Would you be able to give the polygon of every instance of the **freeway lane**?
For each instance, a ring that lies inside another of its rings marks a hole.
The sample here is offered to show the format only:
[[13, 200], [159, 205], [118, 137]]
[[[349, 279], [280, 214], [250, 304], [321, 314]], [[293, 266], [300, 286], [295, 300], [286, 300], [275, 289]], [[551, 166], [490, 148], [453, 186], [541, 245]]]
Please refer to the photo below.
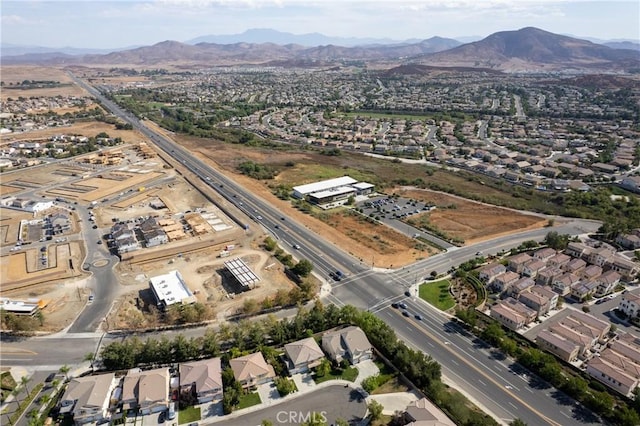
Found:
[[[272, 222], [286, 222], [286, 234], [277, 234], [282, 237], [288, 235], [291, 240], [304, 246], [302, 253], [310, 259], [322, 275], [333, 269], [339, 269], [348, 274], [347, 279], [334, 283], [328, 299], [340, 306], [350, 304], [365, 309], [382, 306], [384, 301], [398, 300], [406, 289], [432, 270], [443, 272], [473, 257], [480, 250], [487, 254], [516, 246], [527, 240], [541, 240], [549, 229], [535, 230], [501, 237], [469, 247], [453, 249], [445, 253], [420, 261], [415, 264], [394, 272], [373, 271], [361, 262], [290, 219], [280, 220], [283, 213], [255, 195], [245, 190], [230, 179], [195, 157], [185, 149], [147, 128], [139, 121], [96, 92], [94, 88], [88, 88], [100, 99], [104, 106], [145, 134], [161, 149], [180, 162], [188, 169], [217, 191], [229, 202], [237, 205], [234, 199], [239, 197], [254, 210], [251, 214], [258, 214]], [[504, 368], [487, 358], [480, 361], [473, 356], [478, 349], [473, 342], [462, 339], [456, 342], [457, 348], [455, 357], [442, 349], [435, 351], [424, 343], [429, 341], [437, 348], [436, 340], [442, 336], [429, 340], [427, 332], [437, 337], [443, 330], [448, 318], [415, 306], [416, 311], [425, 310], [423, 316], [431, 315], [435, 322], [422, 324], [418, 327], [402, 318], [386, 318], [408, 343], [429, 353], [443, 366], [443, 371], [456, 372], [451, 377], [459, 387], [463, 387], [478, 400], [486, 400], [488, 395], [496, 401], [489, 406], [496, 409], [499, 417], [508, 419], [515, 414], [531, 424], [549, 423], [546, 419], [552, 419], [552, 424], [574, 424], [562, 414], [563, 404], [545, 394], [535, 398], [531, 397], [525, 386], [518, 386], [518, 393], [503, 389], [496, 384], [513, 379], [507, 371], [501, 374], [494, 367]], [[567, 220], [556, 220], [554, 231], [576, 234], [587, 232], [600, 226], [595, 221]], [[480, 375], [474, 368], [467, 368], [461, 374], [461, 365], [479, 365], [488, 366], [492, 374]], [[88, 86], [76, 79], [83, 88]]]

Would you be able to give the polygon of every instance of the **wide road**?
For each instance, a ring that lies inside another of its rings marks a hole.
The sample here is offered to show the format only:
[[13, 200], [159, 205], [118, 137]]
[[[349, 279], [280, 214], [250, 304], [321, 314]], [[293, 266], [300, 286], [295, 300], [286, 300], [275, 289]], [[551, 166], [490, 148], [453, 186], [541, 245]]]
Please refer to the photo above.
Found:
[[[544, 392], [529, 392], [525, 382], [516, 387], [513, 382], [513, 373], [507, 369], [499, 371], [494, 367], [500, 365], [498, 360], [476, 358], [477, 344], [468, 339], [456, 339], [456, 357], [443, 348], [442, 333], [453, 334], [446, 331], [450, 324], [449, 319], [421, 302], [411, 306], [413, 310], [433, 320], [419, 323], [400, 317], [396, 318], [386, 313], [385, 304], [402, 297], [403, 292], [433, 270], [443, 272], [475, 256], [477, 251], [489, 254], [513, 247], [527, 240], [541, 240], [550, 229], [536, 230], [502, 237], [470, 247], [457, 248], [398, 270], [389, 272], [371, 269], [368, 265], [318, 236], [303, 226], [296, 223], [264, 200], [247, 191], [170, 140], [146, 128], [142, 123], [89, 87], [90, 91], [98, 97], [106, 108], [144, 133], [160, 148], [173, 157], [217, 191], [229, 202], [240, 208], [246, 214], [239, 216], [230, 212], [235, 221], [263, 225], [282, 241], [301, 244], [301, 255], [313, 262], [315, 271], [326, 278], [330, 272], [340, 268], [348, 277], [340, 282], [329, 282], [334, 286], [329, 299], [338, 305], [351, 304], [364, 309], [378, 310], [377, 314], [392, 325], [408, 344], [425, 351], [442, 365], [444, 374], [474, 399], [482, 402], [496, 417], [508, 421], [516, 417], [522, 418], [529, 424], [552, 424], [559, 425], [584, 424], [584, 419], [577, 413], [568, 414], [566, 400]], [[553, 230], [560, 233], [579, 234], [595, 231], [600, 224], [592, 221], [576, 220], [557, 220]], [[52, 353], [47, 358], [50, 364], [71, 362]], [[95, 347], [96, 337], [89, 337], [82, 347]], [[79, 350], [81, 339], [74, 339], [72, 344]], [[46, 339], [37, 339], [38, 343], [47, 348]], [[22, 348], [25, 342], [18, 342], [17, 347]], [[26, 348], [40, 353], [30, 345]]]

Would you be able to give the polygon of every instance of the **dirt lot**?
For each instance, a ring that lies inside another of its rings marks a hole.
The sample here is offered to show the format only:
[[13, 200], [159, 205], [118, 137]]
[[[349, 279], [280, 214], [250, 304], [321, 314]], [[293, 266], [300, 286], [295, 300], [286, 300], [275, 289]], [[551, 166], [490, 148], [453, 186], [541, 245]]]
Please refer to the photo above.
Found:
[[69, 135], [79, 135], [89, 137], [93, 137], [102, 132], [106, 133], [113, 138], [120, 137], [125, 144], [130, 143], [137, 143], [143, 141], [147, 141], [145, 137], [136, 131], [128, 130], [118, 130], [112, 125], [102, 122], [92, 121], [86, 122], [77, 122], [69, 126], [61, 127], [54, 127], [40, 130], [36, 130], [25, 133], [15, 134], [10, 134], [2, 135], [1, 142], [12, 142], [26, 140], [26, 141], [37, 140], [44, 140], [56, 135], [64, 134]]
[[[59, 96], [90, 96], [86, 92], [72, 82], [69, 76], [61, 69], [37, 66], [1, 66], [2, 77], [1, 78], [6, 87], [0, 92], [0, 98], [5, 101], [8, 97], [15, 98], [21, 97]], [[16, 84], [25, 80], [48, 81], [57, 81], [61, 83], [62, 87], [21, 90], [19, 89], [8, 89], [10, 83]]]
[[549, 222], [540, 216], [523, 214], [506, 209], [475, 202], [447, 194], [428, 190], [416, 189], [400, 189], [396, 191], [400, 196], [436, 204], [436, 211], [422, 214], [428, 216], [429, 222], [448, 235], [464, 240], [467, 245], [473, 244], [480, 241], [515, 232], [544, 227]]

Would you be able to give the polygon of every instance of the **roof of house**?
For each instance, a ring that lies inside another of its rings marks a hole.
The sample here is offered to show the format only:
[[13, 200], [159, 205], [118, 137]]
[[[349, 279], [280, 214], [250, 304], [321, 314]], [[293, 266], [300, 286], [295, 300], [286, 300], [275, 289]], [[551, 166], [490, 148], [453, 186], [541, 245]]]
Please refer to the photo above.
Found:
[[81, 407], [102, 407], [107, 399], [110, 397], [111, 388], [115, 376], [114, 372], [109, 374], [102, 374], [94, 376], [90, 376], [73, 378], [69, 383], [66, 391], [62, 399], [64, 401], [76, 401], [74, 410]]
[[123, 401], [134, 399], [140, 404], [144, 402], [162, 401], [168, 399], [169, 386], [170, 376], [168, 368], [161, 368], [146, 371], [130, 370], [127, 374], [124, 379], [122, 397]]
[[257, 352], [244, 356], [232, 359], [229, 362], [230, 366], [233, 370], [235, 379], [240, 382], [249, 380], [266, 375], [271, 377], [275, 377], [275, 373], [273, 367], [266, 362], [261, 352]]
[[328, 345], [331, 350], [335, 353], [340, 353], [342, 348], [352, 354], [362, 352], [372, 349], [372, 346], [364, 333], [359, 327], [353, 326], [349, 326], [341, 329], [328, 332], [324, 334], [322, 340], [324, 346]]
[[608, 362], [600, 357], [593, 357], [588, 363], [588, 367], [596, 371], [614, 379], [623, 385], [628, 388], [632, 387], [636, 382], [637, 384], [637, 379], [635, 379], [626, 373], [616, 368]]
[[221, 389], [223, 385], [222, 380], [221, 358], [213, 358], [204, 360], [185, 363], [180, 364], [179, 370], [180, 374], [180, 382], [181, 386], [188, 385], [195, 382], [196, 392], [205, 392], [217, 389]]
[[423, 398], [412, 402], [407, 406], [406, 411], [410, 418], [416, 422], [416, 425], [433, 426], [453, 426], [456, 424], [448, 418], [441, 410], [426, 398]]
[[576, 350], [578, 347], [578, 345], [560, 334], [555, 333], [548, 329], [544, 329], [537, 335], [536, 340], [537, 342], [543, 341], [569, 354]]
[[311, 337], [287, 344], [284, 347], [288, 357], [290, 358], [294, 365], [311, 362], [324, 357], [324, 354], [314, 338]]

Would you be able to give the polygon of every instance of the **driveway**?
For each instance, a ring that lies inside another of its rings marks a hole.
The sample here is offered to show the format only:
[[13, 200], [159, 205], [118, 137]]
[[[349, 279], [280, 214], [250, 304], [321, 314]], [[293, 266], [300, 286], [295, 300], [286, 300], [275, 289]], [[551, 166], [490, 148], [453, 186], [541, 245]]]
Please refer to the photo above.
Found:
[[358, 369], [359, 373], [354, 383], [355, 385], [360, 386], [362, 381], [367, 378], [375, 375], [379, 373], [379, 367], [375, 364], [373, 360], [365, 360], [355, 365], [355, 368]]
[[421, 398], [418, 395], [412, 392], [396, 392], [398, 393], [393, 393], [374, 395], [370, 395], [367, 399], [368, 402], [374, 400], [380, 403], [383, 407], [383, 414], [388, 415], [393, 415], [397, 411], [405, 411], [408, 405], [412, 402]]
[[257, 386], [257, 391], [260, 397], [262, 404], [267, 406], [282, 398], [276, 388], [275, 382], [268, 382]]
[[312, 377], [312, 373], [308, 372], [306, 373], [301, 373], [293, 375], [292, 378], [297, 388], [300, 393], [305, 393], [311, 391], [316, 387], [316, 383], [314, 381]]

